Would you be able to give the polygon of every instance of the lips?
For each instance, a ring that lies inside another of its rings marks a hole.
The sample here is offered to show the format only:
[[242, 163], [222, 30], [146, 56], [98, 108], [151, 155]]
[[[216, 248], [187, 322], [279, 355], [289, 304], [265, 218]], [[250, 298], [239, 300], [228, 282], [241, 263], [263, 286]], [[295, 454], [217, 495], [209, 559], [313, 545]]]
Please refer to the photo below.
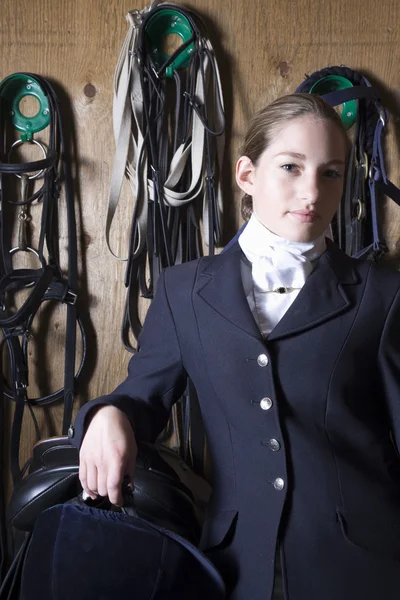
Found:
[[319, 217], [318, 213], [314, 211], [305, 211], [299, 210], [301, 211], [291, 211], [290, 214], [294, 216], [298, 221], [305, 223], [312, 223], [316, 221]]

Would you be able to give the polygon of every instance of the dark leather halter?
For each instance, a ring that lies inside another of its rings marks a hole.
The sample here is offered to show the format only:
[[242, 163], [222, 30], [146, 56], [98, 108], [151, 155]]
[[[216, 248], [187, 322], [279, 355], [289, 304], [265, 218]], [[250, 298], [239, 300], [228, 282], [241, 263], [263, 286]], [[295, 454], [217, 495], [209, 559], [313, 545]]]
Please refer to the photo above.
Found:
[[[377, 89], [370, 84], [366, 77], [346, 67], [335, 66], [326, 68], [307, 76], [304, 82], [297, 88], [296, 92], [309, 92], [318, 81], [325, 77], [336, 75], [348, 79], [354, 86], [349, 88], [330, 92], [321, 96], [334, 107], [356, 98], [358, 105], [354, 139], [351, 150], [343, 197], [332, 225], [334, 241], [349, 255], [374, 261], [388, 251], [381, 229], [379, 205], [379, 199], [382, 194], [386, 194], [400, 206], [400, 190], [387, 177], [382, 143], [389, 116], [382, 104]], [[238, 239], [246, 224], [245, 223], [222, 251], [229, 249]]]
[[[46, 149], [39, 143], [46, 156], [41, 160], [23, 163], [10, 163], [10, 152], [8, 134], [10, 126], [10, 108], [7, 97], [2, 93], [9, 78], [0, 83], [0, 175], [1, 197], [0, 228], [0, 325], [3, 335], [0, 345], [2, 359], [6, 347], [9, 360], [9, 373], [1, 372], [0, 377], [0, 419], [4, 424], [4, 402], [6, 398], [15, 403], [10, 450], [11, 469], [14, 486], [19, 483], [27, 467], [21, 469], [19, 461], [20, 439], [24, 411], [27, 407], [33, 419], [38, 441], [40, 433], [32, 408], [60, 401], [64, 403], [62, 433], [66, 435], [71, 423], [76, 381], [81, 374], [86, 354], [86, 343], [82, 323], [78, 316], [76, 303], [78, 286], [76, 225], [71, 170], [59, 103], [55, 92], [50, 83], [39, 75], [28, 73], [17, 73], [17, 77], [25, 77], [39, 85], [48, 102], [49, 121], [49, 141]], [[33, 321], [42, 303], [51, 301], [66, 304], [65, 358], [64, 384], [62, 388], [42, 397], [29, 398], [27, 393], [28, 379], [28, 341]], [[41, 204], [40, 230], [37, 250], [29, 247], [25, 225], [26, 213], [34, 201]], [[60, 194], [62, 185], [65, 191], [65, 204], [67, 219], [68, 254], [66, 266], [61, 268], [59, 250], [59, 224]], [[13, 268], [13, 256], [18, 252], [34, 252], [41, 265], [37, 268]], [[4, 514], [4, 490], [1, 491], [1, 574], [4, 575], [7, 552], [6, 526]], [[13, 214], [11, 204], [20, 206], [20, 231], [18, 246], [12, 248]], [[43, 185], [32, 196], [28, 195], [28, 173], [41, 170]], [[80, 367], [75, 375], [76, 333], [77, 322], [80, 328], [83, 349]], [[24, 287], [28, 293], [28, 297], [16, 311], [12, 311], [10, 298]], [[16, 201], [12, 191], [15, 186], [16, 176], [21, 178], [22, 197]], [[4, 456], [1, 450], [1, 473], [6, 471]], [[4, 426], [2, 427], [0, 444], [4, 448]]]
[[380, 194], [386, 194], [400, 205], [400, 191], [387, 177], [382, 145], [384, 132], [388, 122], [388, 112], [382, 105], [379, 92], [368, 80], [365, 76], [344, 66], [332, 66], [313, 73], [297, 88], [296, 92], [309, 92], [318, 81], [325, 77], [334, 75], [346, 78], [353, 86], [346, 89], [336, 90], [321, 96], [334, 107], [355, 98], [358, 102], [357, 117], [353, 142], [351, 150], [344, 195], [333, 225], [334, 240], [348, 255], [376, 260], [388, 250], [381, 230], [379, 204]]

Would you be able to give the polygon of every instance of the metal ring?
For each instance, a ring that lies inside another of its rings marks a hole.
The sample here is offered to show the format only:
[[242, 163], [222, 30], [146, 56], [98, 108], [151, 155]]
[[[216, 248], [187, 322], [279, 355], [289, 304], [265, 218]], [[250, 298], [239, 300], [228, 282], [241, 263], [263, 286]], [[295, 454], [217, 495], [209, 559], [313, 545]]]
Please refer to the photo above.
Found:
[[384, 108], [380, 107], [379, 110], [379, 118], [383, 126], [384, 128], [386, 124], [386, 110], [385, 112]]
[[372, 172], [373, 168], [373, 164], [372, 159], [370, 165], [368, 172], [368, 176], [371, 181], [373, 178], [373, 174]]
[[[12, 151], [14, 147], [18, 146], [24, 143], [32, 143], [40, 147], [43, 153], [45, 159], [47, 156], [46, 150], [42, 144], [36, 140], [32, 139], [31, 139], [26, 142], [22, 140], [16, 140], [12, 145], [8, 154], [8, 158], [10, 161], [10, 156]], [[29, 180], [35, 179], [39, 177], [44, 171], [46, 169], [40, 169], [36, 174], [29, 176], [28, 177]], [[14, 174], [21, 179], [22, 175], [18, 174]]]
[[[12, 255], [18, 252], [28, 252], [32, 253], [37, 257], [42, 268], [44, 267], [44, 263], [40, 258], [39, 254], [36, 250], [32, 248], [27, 246], [24, 250], [18, 246], [15, 247], [9, 250], [9, 254]], [[23, 287], [29, 288], [27, 287], [31, 287], [35, 284], [34, 280], [33, 282], [27, 284]]]
[[364, 152], [364, 159], [362, 164], [364, 168], [364, 177], [365, 181], [367, 179], [369, 174], [368, 161], [368, 156], [366, 152]]
[[361, 199], [358, 199], [357, 202], [357, 210], [356, 217], [359, 222], [363, 216], [363, 212], [364, 212]]

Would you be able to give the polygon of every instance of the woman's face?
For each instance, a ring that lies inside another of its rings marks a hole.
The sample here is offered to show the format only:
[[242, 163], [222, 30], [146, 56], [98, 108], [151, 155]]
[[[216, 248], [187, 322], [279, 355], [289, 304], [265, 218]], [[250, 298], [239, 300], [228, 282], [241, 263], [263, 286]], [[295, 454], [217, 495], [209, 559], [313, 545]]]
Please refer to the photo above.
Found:
[[253, 198], [253, 211], [260, 222], [274, 233], [291, 241], [309, 242], [322, 235], [334, 216], [342, 195], [344, 179], [346, 152], [346, 143], [342, 132], [334, 123], [309, 116], [303, 116], [291, 120], [277, 129], [270, 145], [266, 148], [255, 167], [247, 156], [240, 157], [237, 163], [236, 177], [239, 187]]

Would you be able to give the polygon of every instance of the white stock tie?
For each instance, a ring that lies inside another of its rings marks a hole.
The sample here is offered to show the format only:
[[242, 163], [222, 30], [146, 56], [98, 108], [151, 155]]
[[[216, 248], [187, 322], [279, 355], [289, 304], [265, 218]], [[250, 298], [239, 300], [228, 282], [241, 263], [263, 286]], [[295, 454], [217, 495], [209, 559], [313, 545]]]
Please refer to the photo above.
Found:
[[267, 247], [269, 252], [267, 256], [256, 256], [252, 262], [252, 273], [254, 289], [258, 292], [289, 291], [302, 288], [308, 276], [312, 271], [313, 268], [310, 260], [303, 255], [299, 249], [280, 245], [272, 246]]
[[263, 336], [268, 335], [290, 307], [308, 278], [313, 269], [312, 261], [322, 254], [326, 247], [324, 235], [312, 242], [292, 242], [274, 234], [261, 224], [253, 214], [239, 239], [239, 243], [244, 253], [252, 266], [252, 276], [253, 292], [252, 297], [247, 296], [251, 310], [256, 318]]

